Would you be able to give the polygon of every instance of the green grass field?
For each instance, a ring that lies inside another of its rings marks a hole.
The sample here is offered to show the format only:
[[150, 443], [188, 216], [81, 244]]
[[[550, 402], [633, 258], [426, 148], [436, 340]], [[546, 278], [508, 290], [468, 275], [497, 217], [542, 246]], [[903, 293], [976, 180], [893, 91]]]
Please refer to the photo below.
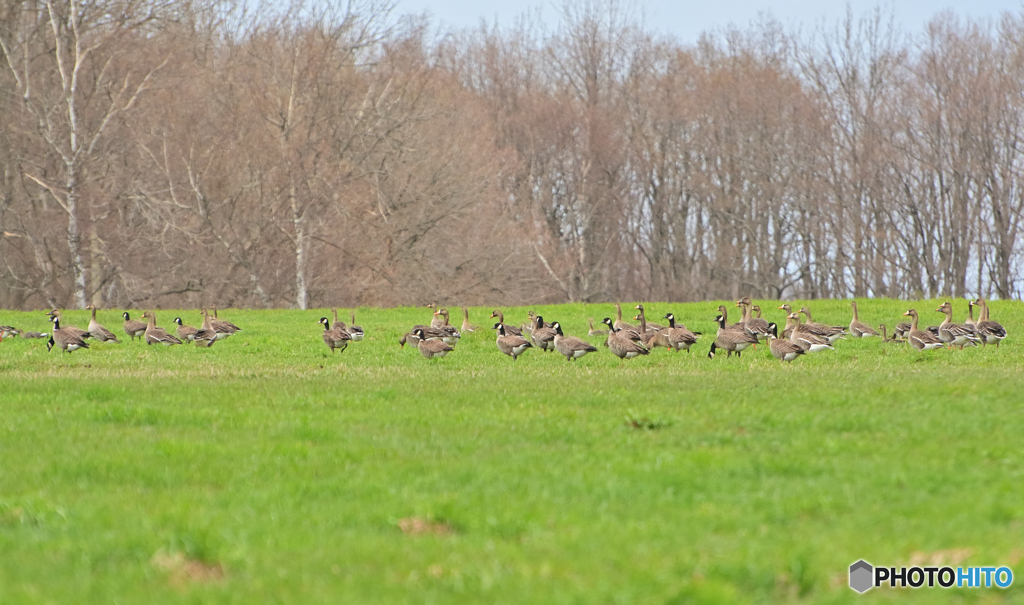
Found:
[[[4, 340], [0, 352], [0, 603], [853, 603], [857, 602], [1024, 603], [1024, 439], [1024, 378], [1020, 341], [1024, 304], [992, 302], [991, 314], [1011, 332], [1002, 347], [921, 353], [874, 339], [841, 341], [830, 351], [782, 365], [763, 346], [740, 357], [707, 359], [717, 303], [645, 305], [653, 322], [669, 311], [704, 337], [691, 353], [657, 352], [622, 363], [605, 349], [570, 364], [557, 354], [530, 350], [517, 363], [497, 352], [491, 330], [465, 336], [451, 356], [429, 361], [396, 341], [413, 323], [428, 323], [429, 309], [361, 309], [357, 317], [368, 336], [333, 356], [321, 342], [321, 311], [223, 311], [244, 331], [207, 349], [100, 343], [72, 354], [48, 353], [44, 341]], [[1018, 576], [1010, 589], [881, 589], [859, 596], [847, 587], [847, 567], [859, 558], [885, 565], [937, 563], [1010, 566]], [[612, 305], [535, 307], [571, 334], [586, 335], [586, 318], [612, 315]], [[861, 320], [894, 325], [908, 305], [899, 301], [861, 301]], [[814, 301], [815, 320], [848, 325], [849, 301]], [[0, 314], [0, 322], [42, 332], [50, 328], [41, 312]], [[938, 300], [914, 303], [926, 323], [939, 324]], [[168, 329], [176, 315], [197, 326], [199, 313], [163, 310], [157, 320]], [[98, 315], [108, 328], [121, 335], [119, 310]], [[87, 312], [67, 311], [64, 323], [86, 327]], [[508, 323], [522, 323], [526, 308], [505, 309]], [[485, 328], [490, 309], [474, 308], [470, 318]], [[764, 304], [768, 320], [784, 321], [774, 305]], [[962, 321], [967, 303], [957, 301], [955, 318]]]

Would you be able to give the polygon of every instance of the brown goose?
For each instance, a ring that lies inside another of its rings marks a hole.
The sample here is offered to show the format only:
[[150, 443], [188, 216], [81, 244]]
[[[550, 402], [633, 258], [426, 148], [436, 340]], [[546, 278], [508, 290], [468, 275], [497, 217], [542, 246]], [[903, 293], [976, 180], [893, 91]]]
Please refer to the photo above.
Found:
[[420, 338], [411, 332], [407, 332], [400, 338], [399, 343], [402, 348], [408, 343], [417, 348], [419, 343]]
[[977, 346], [981, 339], [975, 335], [974, 328], [961, 324], [957, 324], [952, 321], [952, 316], [953, 312], [951, 303], [946, 301], [936, 309], [936, 312], [944, 313], [945, 318], [939, 327], [939, 339], [946, 344], [949, 349], [955, 346], [959, 346], [961, 350], [966, 345], [973, 346]]
[[664, 347], [668, 349], [672, 348], [667, 335], [660, 331], [651, 330], [642, 312], [633, 318], [640, 323], [640, 329], [641, 341], [647, 349], [652, 350], [656, 347]]
[[[665, 327], [655, 323], [645, 322], [646, 327], [646, 331], [659, 331], [664, 329]], [[634, 308], [639, 311], [639, 317], [645, 317], [643, 304], [639, 304]], [[633, 320], [637, 320], [636, 316]]]
[[598, 329], [594, 329], [594, 321], [592, 317], [589, 317], [588, 320], [589, 331], [588, 332], [588, 336], [607, 336], [609, 332], [608, 330]]
[[850, 333], [856, 338], [860, 338], [877, 336], [880, 334], [869, 325], [859, 320], [858, 309], [855, 299], [851, 304], [853, 317], [849, 326]]
[[60, 327], [59, 318], [58, 314], [51, 317], [54, 328], [47, 344], [47, 350], [50, 351], [55, 346], [59, 347], [63, 352], [70, 352], [82, 348], [89, 348], [89, 346], [81, 336]]
[[96, 317], [97, 310], [95, 306], [91, 304], [86, 307], [86, 309], [91, 310], [91, 318], [88, 327], [88, 331], [97, 341], [104, 342], [110, 341], [116, 343], [120, 343], [116, 336], [109, 330], [97, 322]]
[[211, 319], [204, 309], [204, 320], [201, 328], [196, 331], [192, 336], [193, 343], [199, 348], [209, 348], [218, 340], [216, 331], [212, 326]]
[[0, 342], [5, 338], [13, 338], [17, 336], [22, 332], [14, 327], [4, 325], [0, 325]]
[[1002, 339], [1007, 336], [1007, 332], [1003, 326], [989, 317], [989, 310], [986, 301], [980, 297], [975, 303], [981, 307], [981, 310], [977, 327], [978, 333], [983, 343], [988, 344], [995, 344], [997, 349]]
[[637, 330], [637, 326], [632, 325], [625, 323], [622, 319], [622, 311], [620, 303], [615, 303], [616, 313], [616, 319], [614, 322], [613, 327], [617, 330]]
[[828, 339], [830, 344], [841, 338], [845, 338], [846, 328], [841, 326], [831, 326], [824, 324], [814, 322], [808, 307], [801, 307], [800, 312], [805, 315], [807, 319], [807, 323], [802, 325], [803, 329], [815, 334], [822, 336]]
[[522, 332], [520, 328], [512, 325], [505, 324], [503, 314], [501, 310], [495, 308], [490, 317], [493, 318], [497, 318], [499, 323], [501, 323], [507, 335], [522, 336]]
[[444, 357], [450, 352], [454, 350], [453, 347], [441, 340], [427, 340], [422, 329], [418, 329], [413, 332], [420, 339], [417, 346], [422, 355], [427, 359], [440, 358]]
[[353, 342], [358, 342], [363, 340], [365, 335], [364, 329], [362, 327], [355, 324], [355, 313], [353, 309], [350, 313], [351, 324], [346, 327], [342, 323], [342, 327], [349, 333], [350, 337]]
[[944, 343], [938, 336], [928, 331], [921, 331], [918, 327], [919, 323], [918, 312], [914, 309], [910, 309], [902, 315], [912, 317], [910, 332], [908, 332], [908, 341], [912, 346], [920, 351], [935, 349], [942, 347]]
[[133, 340], [137, 337], [142, 337], [146, 329], [147, 325], [144, 323], [136, 320], [132, 320], [128, 312], [124, 312], [121, 316], [125, 319], [123, 326], [124, 332]]
[[184, 342], [194, 342], [195, 336], [199, 331], [198, 329], [188, 325], [184, 325], [180, 317], [175, 317], [173, 323], [177, 324], [176, 333], [179, 338]]
[[611, 319], [606, 317], [601, 322], [609, 327], [609, 341], [613, 333], [618, 333], [620, 337], [627, 339], [640, 344], [642, 343], [641, 336], [638, 329], [628, 329], [616, 330]]
[[834, 350], [834, 348], [825, 337], [801, 329], [800, 315], [796, 313], [790, 313], [787, 317], [786, 332], [790, 333], [789, 339], [807, 352], [817, 352], [825, 350]]
[[669, 321], [669, 327], [666, 331], [670, 343], [674, 351], [685, 350], [689, 351], [690, 347], [697, 342], [698, 336], [687, 328], [682, 324], [676, 324], [675, 318], [672, 313], [668, 313], [663, 317]]
[[554, 346], [556, 350], [567, 358], [567, 361], [573, 361], [584, 356], [588, 353], [597, 351], [597, 348], [577, 337], [569, 336], [564, 336], [560, 323], [556, 321], [553, 325], [556, 334], [554, 338]]
[[749, 297], [744, 297], [736, 302], [736, 306], [742, 308], [743, 318], [740, 322], [746, 331], [760, 340], [764, 340], [768, 338], [769, 334], [769, 323], [760, 317], [760, 308], [756, 307], [758, 312], [758, 316], [754, 318], [753, 313], [755, 307]]
[[468, 310], [465, 306], [461, 307], [463, 317], [463, 321], [460, 329], [462, 333], [463, 332], [475, 332], [478, 328], [474, 325], [469, 322]]
[[495, 324], [493, 329], [497, 330], [496, 343], [498, 350], [504, 354], [512, 357], [514, 361], [529, 348], [533, 345], [520, 335], [510, 334], [506, 333], [506, 326], [499, 321]]
[[[68, 334], [73, 334], [84, 340], [91, 338], [92, 336], [88, 331], [69, 325], [62, 328]], [[51, 320], [55, 317], [61, 317], [61, 312], [57, 309], [53, 309], [47, 313]]]
[[444, 318], [440, 316], [437, 312], [439, 308], [436, 303], [429, 303], [425, 307], [432, 310], [432, 316], [431, 321], [429, 327], [438, 328], [444, 325]]
[[879, 330], [881, 331], [882, 341], [884, 343], [901, 343], [905, 342], [905, 341], [890, 337], [887, 337], [887, 327], [884, 323], [879, 325]]
[[542, 327], [546, 325], [541, 315], [535, 315], [531, 333], [531, 337], [535, 345], [542, 350], [546, 351], [550, 351], [554, 350], [554, 340], [556, 333], [554, 329], [550, 327]]
[[350, 334], [344, 329], [337, 327], [331, 328], [328, 318], [322, 317], [318, 322], [325, 327], [322, 336], [324, 342], [332, 352], [343, 352], [347, 347], [351, 339]]
[[150, 311], [143, 313], [143, 317], [148, 319], [147, 328], [144, 335], [147, 345], [156, 343], [168, 346], [182, 344], [181, 340], [175, 336], [170, 334], [164, 329], [156, 326], [155, 312]]
[[[730, 357], [735, 352], [739, 358], [742, 351], [752, 345], [756, 345], [758, 342], [757, 338], [749, 334], [740, 327], [726, 325], [727, 319], [725, 315], [720, 314], [716, 317], [716, 321], [719, 325], [716, 337], [711, 346], [708, 356], [710, 359], [714, 358], [717, 349], [722, 349], [727, 351], [727, 357]], [[724, 305], [719, 307], [724, 310]]]
[[436, 328], [442, 331], [446, 334], [442, 337], [443, 342], [453, 346], [458, 343], [461, 337], [461, 332], [449, 323], [449, 313], [447, 309], [442, 308], [435, 312], [435, 315], [440, 315], [443, 319], [442, 324]]
[[[605, 318], [605, 322], [610, 328], [610, 333], [608, 339], [608, 348], [615, 355], [621, 359], [631, 359], [643, 355], [648, 355], [649, 351], [639, 342], [639, 334], [634, 330], [623, 329], [621, 330], [615, 328], [610, 318]], [[630, 331], [637, 337], [635, 340], [627, 336]]]
[[969, 308], [968, 316], [963, 324], [976, 329], [978, 323], [975, 319], [973, 313], [973, 308], [976, 303], [972, 300], [968, 300], [968, 304]]
[[218, 339], [222, 339], [242, 330], [238, 326], [227, 320], [220, 320], [218, 317], [217, 305], [212, 305], [211, 308], [213, 312], [214, 316], [211, 322], [212, 326], [216, 331], [218, 335]]
[[777, 325], [774, 323], [769, 323], [769, 349], [773, 356], [783, 362], [791, 362], [798, 357], [807, 353], [801, 346], [789, 339], [779, 339], [777, 335]]

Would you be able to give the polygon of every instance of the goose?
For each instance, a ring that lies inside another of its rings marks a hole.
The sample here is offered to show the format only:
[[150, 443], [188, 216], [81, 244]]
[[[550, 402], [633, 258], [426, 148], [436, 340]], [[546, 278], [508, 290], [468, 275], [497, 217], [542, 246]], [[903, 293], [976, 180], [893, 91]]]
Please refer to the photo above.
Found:
[[445, 356], [450, 352], [454, 350], [452, 346], [441, 340], [430, 340], [426, 339], [423, 329], [418, 329], [413, 332], [420, 339], [417, 345], [419, 350], [426, 359], [441, 358]]
[[334, 320], [333, 325], [335, 329], [339, 328], [347, 331], [347, 325], [342, 321], [338, 317], [338, 312], [336, 308], [332, 308], [331, 310], [333, 314]]
[[411, 332], [407, 332], [399, 339], [399, 343], [402, 348], [404, 348], [405, 344], [408, 343], [417, 348], [420, 338]]
[[89, 348], [83, 337], [60, 326], [60, 320], [58, 315], [52, 315], [51, 322], [55, 325], [47, 345], [47, 350], [50, 351], [55, 346], [59, 347], [63, 352], [72, 352], [79, 349], [85, 348]]
[[477, 331], [477, 326], [473, 325], [469, 322], [468, 310], [465, 306], [461, 307], [463, 317], [463, 321], [461, 327], [461, 332], [473, 332]]
[[[639, 342], [639, 334], [632, 330], [616, 329], [610, 318], [605, 318], [605, 322], [610, 328], [610, 333], [608, 339], [608, 347], [611, 352], [621, 359], [631, 359], [643, 355], [648, 355], [649, 351]], [[637, 339], [634, 340], [626, 335], [630, 331], [637, 335]]]
[[534, 323], [531, 334], [535, 346], [545, 351], [550, 351], [554, 350], [554, 340], [556, 333], [554, 329], [550, 327], [544, 327], [545, 323], [541, 315], [534, 315]]
[[490, 317], [498, 319], [498, 323], [501, 323], [507, 335], [522, 336], [522, 332], [520, 328], [512, 325], [505, 324], [502, 310], [494, 309]]
[[996, 321], [990, 319], [987, 303], [984, 299], [978, 298], [975, 304], [979, 305], [981, 309], [977, 328], [980, 338], [984, 344], [995, 344], [997, 348], [1002, 340], [1008, 335], [1004, 327]]
[[615, 305], [617, 316], [614, 322], [613, 326], [616, 330], [620, 330], [627, 329], [636, 330], [637, 327], [626, 323], [622, 321], [622, 312], [620, 303], [615, 303]]
[[663, 347], [671, 349], [672, 347], [667, 337], [663, 332], [650, 329], [642, 312], [633, 318], [640, 322], [640, 329], [641, 341], [650, 351], [657, 347]]
[[[418, 324], [412, 327], [408, 333], [410, 336], [415, 337], [417, 331], [423, 332], [423, 338], [430, 340], [442, 340], [449, 335], [447, 332], [439, 328], [434, 328], [426, 325]], [[418, 341], [414, 341], [411, 339], [405, 339], [414, 345], [418, 345]]]
[[881, 331], [882, 341], [884, 343], [901, 343], [905, 342], [905, 341], [890, 337], [887, 337], [887, 328], [885, 323], [879, 325], [879, 330]]
[[156, 343], [168, 346], [182, 344], [181, 340], [169, 333], [164, 329], [156, 326], [155, 312], [147, 311], [141, 316], [148, 319], [148, 323], [144, 335], [147, 345]]
[[[643, 331], [650, 331], [654, 332], [663, 330], [665, 326], [660, 325], [648, 322], [645, 322], [646, 330], [640, 330]], [[639, 304], [634, 308], [640, 311], [639, 316], [641, 317], [645, 317], [644, 312], [644, 304]], [[635, 316], [633, 320], [638, 320]]]
[[802, 324], [804, 329], [813, 333], [824, 337], [828, 339], [830, 344], [841, 338], [845, 338], [846, 327], [838, 326], [831, 326], [824, 324], [814, 322], [809, 310], [807, 307], [801, 307], [800, 312], [806, 316], [807, 320], [807, 324]]
[[[218, 319], [217, 305], [211, 305], [214, 316], [211, 322], [212, 325], [218, 334], [219, 340], [224, 338], [242, 330], [238, 326], [229, 321]], [[220, 335], [224, 333], [224, 337]]]
[[757, 318], [752, 315], [755, 307], [749, 297], [744, 297], [736, 302], [736, 306], [742, 308], [743, 318], [740, 322], [746, 331], [760, 340], [765, 340], [769, 335], [769, 323], [760, 317], [760, 308], [757, 306], [758, 314]]
[[30, 331], [21, 333], [21, 338], [26, 339], [40, 339], [49, 336], [49, 333], [42, 333], [34, 331]]
[[611, 338], [611, 334], [618, 333], [620, 337], [630, 340], [637, 343], [641, 343], [641, 336], [638, 330], [629, 328], [620, 330], [616, 330], [611, 319], [606, 317], [601, 322], [609, 327], [609, 341]]
[[976, 302], [972, 300], [968, 300], [968, 304], [969, 308], [968, 316], [965, 320], [964, 325], [977, 329], [977, 323], [978, 323], [975, 319], [973, 313], [973, 307], [975, 306]]
[[669, 326], [665, 332], [674, 351], [683, 350], [689, 351], [690, 347], [698, 341], [698, 336], [681, 324], [676, 324], [675, 318], [672, 313], [668, 313], [663, 317], [669, 321]]
[[911, 327], [908, 333], [908, 341], [912, 346], [920, 351], [936, 349], [942, 347], [944, 343], [935, 335], [928, 331], [922, 331], [918, 329], [919, 322], [917, 310], [911, 308], [902, 315], [912, 317]]
[[524, 353], [528, 348], [532, 348], [532, 344], [520, 335], [510, 334], [506, 331], [507, 327], [503, 323], [499, 321], [493, 327], [496, 331], [496, 345], [499, 351], [504, 354], [510, 356], [516, 361], [518, 356]]
[[807, 354], [806, 352], [799, 344], [787, 339], [778, 339], [777, 324], [770, 322], [768, 339], [769, 341], [769, 349], [773, 356], [783, 362], [791, 362], [801, 355]]
[[825, 337], [800, 329], [801, 323], [799, 314], [795, 313], [790, 313], [787, 317], [786, 331], [790, 334], [789, 339], [807, 352], [814, 353], [826, 350], [835, 350], [829, 341]]
[[177, 324], [176, 333], [179, 338], [183, 341], [194, 342], [195, 340], [195, 336], [199, 331], [198, 329], [188, 325], [184, 325], [180, 317], [174, 317], [173, 323]]
[[13, 327], [4, 325], [0, 325], [0, 342], [5, 338], [13, 338], [19, 335], [20, 331]]
[[124, 331], [133, 341], [137, 336], [141, 338], [145, 331], [147, 326], [145, 323], [136, 320], [132, 320], [128, 312], [124, 312], [121, 316], [125, 319], [123, 326]]
[[553, 341], [555, 349], [560, 353], [566, 357], [567, 361], [573, 361], [584, 356], [588, 353], [597, 351], [597, 348], [577, 337], [571, 336], [564, 336], [560, 323], [556, 321], [553, 324], [555, 332], [555, 336]]
[[852, 312], [853, 316], [849, 328], [850, 332], [854, 337], [859, 338], [878, 336], [880, 334], [867, 324], [859, 320], [858, 309], [856, 301], [851, 301]]
[[[735, 326], [726, 326], [727, 318], [724, 314], [720, 314], [716, 317], [716, 321], [719, 325], [716, 337], [711, 346], [708, 357], [713, 360], [717, 349], [723, 349], [727, 351], [727, 357], [730, 357], [735, 352], [739, 358], [742, 351], [752, 345], [756, 345], [758, 342], [757, 338], [749, 334], [744, 330]], [[719, 307], [724, 310], [724, 305]]]
[[208, 314], [204, 311], [204, 320], [201, 328], [196, 331], [192, 336], [193, 343], [199, 348], [209, 348], [219, 339], [216, 331], [212, 326], [212, 321]]
[[895, 325], [894, 332], [894, 338], [902, 340], [908, 339], [911, 326], [910, 322], [900, 322]]
[[91, 304], [86, 307], [87, 310], [91, 310], [91, 317], [88, 326], [88, 331], [97, 341], [102, 342], [110, 341], [116, 343], [120, 343], [116, 336], [109, 330], [97, 322], [96, 317], [97, 310], [95, 306]]
[[438, 314], [439, 309], [436, 303], [431, 303], [425, 306], [430, 309], [432, 309], [433, 315], [430, 323], [430, 327], [435, 328], [439, 328], [445, 324], [446, 319]]
[[358, 342], [363, 340], [365, 334], [364, 330], [361, 326], [355, 325], [355, 314], [353, 309], [350, 314], [352, 324], [346, 327], [342, 323], [342, 327], [349, 333], [350, 337], [353, 342]]
[[435, 315], [439, 315], [443, 317], [442, 325], [436, 327], [445, 334], [442, 338], [443, 341], [448, 344], [453, 346], [458, 343], [461, 337], [461, 332], [449, 323], [449, 311], [443, 308], [435, 311]]
[[[62, 328], [66, 333], [73, 334], [84, 340], [91, 338], [92, 336], [88, 331], [69, 325]], [[57, 309], [53, 309], [47, 313], [51, 319], [54, 317], [61, 317], [61, 312]]]
[[951, 303], [946, 301], [936, 309], [936, 312], [944, 313], [945, 318], [939, 327], [939, 332], [938, 336], [941, 341], [947, 344], [948, 349], [958, 345], [961, 349], [966, 345], [977, 346], [981, 339], [975, 335], [974, 328], [961, 324], [957, 324], [952, 321], [952, 316], [953, 312]]
[[334, 351], [342, 352], [346, 349], [351, 339], [350, 334], [344, 329], [339, 327], [331, 328], [328, 318], [322, 317], [318, 322], [325, 327], [322, 336], [323, 341], [333, 353]]
[[746, 332], [745, 328], [741, 322], [730, 324], [728, 322], [728, 309], [723, 305], [718, 305], [718, 312], [722, 317], [726, 325], [725, 329], [732, 330], [736, 330]]
[[589, 317], [588, 320], [589, 331], [588, 332], [588, 336], [607, 336], [610, 332], [607, 330], [594, 328], [594, 321], [592, 317]]

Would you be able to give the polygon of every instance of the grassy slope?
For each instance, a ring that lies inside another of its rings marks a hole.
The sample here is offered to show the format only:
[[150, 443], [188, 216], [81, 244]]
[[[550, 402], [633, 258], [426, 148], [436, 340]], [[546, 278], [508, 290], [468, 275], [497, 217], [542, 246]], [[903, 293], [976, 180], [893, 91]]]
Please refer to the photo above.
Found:
[[[1012, 333], [1003, 348], [919, 353], [873, 340], [840, 343], [836, 349], [783, 367], [762, 348], [740, 359], [706, 358], [716, 304], [647, 304], [651, 318], [667, 311], [706, 335], [692, 354], [663, 352], [623, 363], [604, 350], [571, 364], [553, 354], [530, 351], [516, 363], [496, 352], [491, 334], [469, 336], [448, 359], [429, 361], [395, 343], [402, 331], [430, 317], [424, 309], [362, 310], [367, 339], [332, 357], [320, 340], [319, 311], [226, 311], [246, 331], [207, 350], [100, 344], [70, 355], [48, 354], [42, 341], [3, 341], [0, 356], [0, 601], [7, 602], [778, 602], [853, 602], [861, 598], [845, 587], [845, 567], [860, 557], [879, 564], [903, 564], [919, 554], [1022, 569], [1024, 388], [1018, 344], [1024, 304], [996, 302], [991, 311]], [[874, 591], [876, 600], [1024, 602], [1021, 577], [1009, 591]], [[189, 581], [155, 563], [157, 553], [176, 553], [226, 569], [223, 581]], [[573, 333], [585, 333], [585, 317], [608, 315], [610, 305], [537, 308]], [[405, 535], [397, 523], [412, 516], [446, 523], [456, 531], [448, 535]], [[861, 319], [894, 323], [905, 302], [863, 301]], [[816, 301], [816, 320], [848, 324], [848, 302]], [[44, 331], [43, 313], [3, 313], [0, 322]], [[625, 416], [645, 417], [661, 428], [640, 431], [626, 426]], [[916, 303], [924, 318], [938, 324], [937, 301]], [[100, 314], [111, 330], [121, 326], [115, 312]], [[85, 326], [85, 313], [69, 312], [67, 321]], [[526, 309], [505, 309], [510, 321], [522, 319]], [[168, 326], [177, 312], [161, 311], [159, 323]], [[473, 309], [475, 323], [484, 324], [485, 310]]]

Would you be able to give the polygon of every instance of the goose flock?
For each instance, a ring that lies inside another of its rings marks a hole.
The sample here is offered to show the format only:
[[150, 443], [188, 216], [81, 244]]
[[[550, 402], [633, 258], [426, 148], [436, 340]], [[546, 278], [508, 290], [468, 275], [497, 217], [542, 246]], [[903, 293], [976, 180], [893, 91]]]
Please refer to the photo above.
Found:
[[[790, 362], [805, 354], [831, 350], [840, 339], [880, 337], [883, 343], [908, 343], [919, 351], [945, 348], [998, 345], [1008, 334], [1002, 325], [991, 319], [985, 299], [968, 300], [968, 315], [963, 324], [953, 322], [953, 306], [947, 301], [934, 310], [945, 317], [939, 325], [920, 329], [918, 310], [911, 308], [902, 314], [910, 320], [896, 323], [890, 337], [885, 323], [876, 329], [860, 320], [856, 301], [851, 301], [852, 320], [847, 327], [815, 322], [807, 306], [794, 311], [788, 303], [780, 306], [785, 322], [782, 327], [763, 318], [761, 308], [745, 296], [734, 304], [741, 309], [741, 321], [729, 324], [727, 306], [719, 305], [715, 320], [718, 326], [707, 356], [712, 359], [722, 350], [731, 358], [766, 341], [769, 352], [782, 362]], [[623, 321], [621, 304], [615, 303], [616, 318], [605, 317], [601, 321], [608, 329], [595, 329], [593, 317], [588, 319], [588, 337], [603, 338], [603, 345], [622, 361], [646, 355], [660, 348], [689, 351], [703, 334], [689, 330], [670, 312], [662, 316], [668, 325], [647, 322], [643, 303], [636, 305], [635, 325]], [[549, 322], [530, 310], [527, 323], [517, 326], [506, 323], [503, 312], [496, 308], [491, 314], [497, 350], [515, 360], [532, 348], [557, 352], [571, 362], [600, 349], [582, 338], [566, 334], [559, 321]], [[180, 317], [174, 318], [175, 334], [157, 325], [154, 311], [146, 311], [140, 316], [145, 322], [133, 320], [128, 312], [122, 313], [124, 334], [131, 340], [140, 339], [148, 343], [168, 346], [190, 343], [205, 349], [241, 330], [237, 325], [218, 317], [216, 305], [200, 310], [204, 320], [200, 327], [185, 325]], [[454, 351], [463, 333], [480, 331], [470, 323], [467, 307], [461, 307], [463, 319], [460, 329], [450, 323], [449, 310], [430, 304], [433, 314], [429, 324], [416, 324], [398, 340], [402, 347], [409, 343], [427, 359], [442, 358]], [[90, 304], [91, 317], [86, 330], [62, 323], [61, 311], [54, 309], [47, 314], [54, 327], [51, 333], [26, 332], [0, 324], [0, 338], [48, 338], [47, 349], [60, 348], [64, 353], [89, 348], [88, 341], [121, 343], [116, 335], [97, 321], [97, 309]], [[338, 318], [338, 309], [333, 309], [333, 321], [321, 316], [322, 340], [332, 353], [344, 351], [350, 343], [364, 339], [364, 329], [355, 324], [355, 311], [351, 312], [349, 325]], [[979, 308], [979, 318], [974, 318], [974, 307]]]

